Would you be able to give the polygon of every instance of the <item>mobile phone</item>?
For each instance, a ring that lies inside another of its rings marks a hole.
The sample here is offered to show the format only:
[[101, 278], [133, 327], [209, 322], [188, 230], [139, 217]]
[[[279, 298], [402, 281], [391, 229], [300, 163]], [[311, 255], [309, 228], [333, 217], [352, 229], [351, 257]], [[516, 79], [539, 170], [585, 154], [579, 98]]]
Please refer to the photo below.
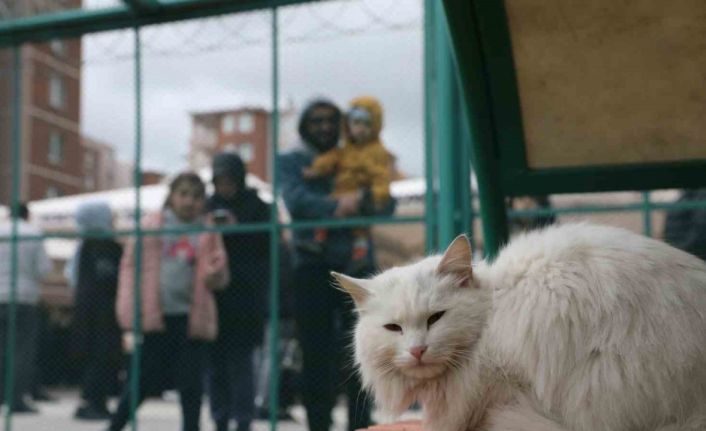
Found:
[[212, 212], [212, 217], [214, 224], [226, 224], [232, 219], [230, 211], [226, 209], [217, 209]]

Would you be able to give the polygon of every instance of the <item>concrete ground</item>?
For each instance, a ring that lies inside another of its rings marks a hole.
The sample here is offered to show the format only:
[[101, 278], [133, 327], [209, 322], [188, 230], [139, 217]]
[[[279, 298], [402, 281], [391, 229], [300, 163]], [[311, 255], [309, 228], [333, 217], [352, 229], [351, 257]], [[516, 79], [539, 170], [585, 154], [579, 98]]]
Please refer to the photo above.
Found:
[[[107, 427], [107, 422], [101, 421], [82, 421], [74, 419], [73, 415], [78, 403], [78, 392], [74, 390], [48, 390], [56, 400], [51, 402], [40, 402], [35, 404], [39, 410], [39, 414], [17, 414], [12, 416], [11, 431], [104, 431]], [[167, 392], [164, 399], [150, 399], [142, 405], [138, 413], [138, 424], [139, 430], [150, 431], [180, 431], [180, 415], [176, 393]], [[304, 409], [300, 406], [296, 406], [289, 411], [294, 420], [278, 422], [277, 430], [286, 431], [306, 431], [306, 418]], [[331, 431], [345, 431], [347, 414], [345, 405], [339, 404], [334, 410], [334, 425]], [[202, 431], [210, 431], [214, 429], [206, 403], [204, 403], [202, 413]], [[266, 431], [270, 430], [268, 421], [255, 421], [252, 431]], [[402, 417], [405, 419], [418, 418], [419, 412], [410, 412]], [[0, 424], [0, 430], [7, 431], [4, 427], [5, 413], [3, 409]]]
[[[57, 400], [50, 402], [40, 402], [34, 404], [39, 410], [39, 414], [17, 414], [12, 417], [12, 431], [104, 431], [107, 427], [107, 422], [101, 421], [86, 421], [73, 419], [73, 415], [78, 403], [78, 392], [71, 390], [52, 390], [48, 391]], [[168, 392], [163, 399], [150, 399], [142, 405], [138, 412], [138, 424], [139, 430], [150, 431], [178, 431], [180, 427], [180, 413], [176, 394]], [[295, 419], [294, 421], [282, 421], [278, 423], [278, 429], [284, 431], [306, 431], [304, 408], [294, 407], [290, 412]], [[343, 431], [345, 427], [346, 414], [345, 407], [337, 407], [334, 412], [335, 424], [334, 431]], [[204, 403], [202, 413], [202, 431], [210, 431], [214, 429], [206, 403]], [[269, 431], [269, 421], [255, 421], [253, 431]], [[0, 424], [0, 429], [4, 430], [5, 412], [3, 409]]]

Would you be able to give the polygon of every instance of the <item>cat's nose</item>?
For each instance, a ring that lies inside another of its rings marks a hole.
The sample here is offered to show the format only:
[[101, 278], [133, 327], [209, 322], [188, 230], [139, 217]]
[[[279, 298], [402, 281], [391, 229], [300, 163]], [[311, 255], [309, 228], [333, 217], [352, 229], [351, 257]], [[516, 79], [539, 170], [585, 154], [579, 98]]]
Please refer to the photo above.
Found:
[[414, 346], [409, 349], [410, 354], [418, 360], [421, 361], [421, 359], [423, 355], [427, 349], [427, 346]]

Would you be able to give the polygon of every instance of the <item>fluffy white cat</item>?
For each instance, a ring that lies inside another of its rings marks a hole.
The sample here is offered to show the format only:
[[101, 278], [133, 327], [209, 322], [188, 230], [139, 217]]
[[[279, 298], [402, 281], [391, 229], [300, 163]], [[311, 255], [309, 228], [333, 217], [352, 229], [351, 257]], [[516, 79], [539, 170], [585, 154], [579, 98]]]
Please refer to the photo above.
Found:
[[423, 406], [426, 431], [653, 431], [706, 430], [706, 264], [696, 257], [657, 241], [616, 228], [576, 223], [529, 233], [512, 240], [492, 263], [471, 264], [471, 250], [466, 237], [458, 237], [444, 253], [407, 266], [393, 268], [365, 281], [334, 273], [340, 285], [353, 297], [359, 317], [355, 332], [355, 356], [365, 387], [373, 393], [379, 407], [394, 417], [418, 400]]

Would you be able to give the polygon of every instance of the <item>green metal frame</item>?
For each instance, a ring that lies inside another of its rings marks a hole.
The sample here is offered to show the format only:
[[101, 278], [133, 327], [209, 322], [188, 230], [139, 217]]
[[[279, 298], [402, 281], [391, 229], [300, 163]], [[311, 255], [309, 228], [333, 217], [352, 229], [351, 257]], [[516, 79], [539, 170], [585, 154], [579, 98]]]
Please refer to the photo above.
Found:
[[161, 8], [161, 3], [157, 0], [122, 0], [122, 2], [136, 13], [153, 13], [158, 12]]
[[[94, 10], [78, 9], [0, 22], [0, 48], [12, 45], [15, 55], [14, 73], [13, 140], [13, 184], [12, 205], [16, 206], [19, 201], [20, 113], [20, 48], [22, 44], [58, 38], [77, 37], [88, 33], [121, 29], [132, 29], [134, 34], [135, 130], [134, 185], [142, 184], [142, 59], [140, 31], [142, 26], [269, 8], [272, 12], [272, 110], [274, 120], [271, 124], [270, 161], [273, 185], [272, 193], [276, 200], [279, 191], [277, 161], [279, 129], [279, 45], [277, 8], [281, 6], [315, 1], [283, 0], [123, 0], [123, 6]], [[427, 245], [436, 243], [434, 189], [431, 185], [435, 171], [451, 170], [451, 166], [436, 167], [428, 163], [427, 176], [430, 185], [427, 189], [427, 210], [425, 216], [395, 217], [367, 217], [322, 221], [299, 221], [285, 224], [279, 222], [277, 206], [272, 204], [270, 222], [208, 227], [200, 230], [225, 233], [244, 232], [270, 232], [270, 250], [270, 310], [279, 310], [279, 241], [282, 228], [305, 229], [315, 227], [348, 227], [378, 224], [398, 224], [428, 222], [432, 229], [427, 232]], [[11, 290], [10, 335], [5, 351], [9, 358], [6, 392], [12, 390], [12, 359], [14, 355], [15, 319], [14, 311], [16, 291], [17, 246], [20, 241], [35, 241], [50, 238], [75, 238], [125, 236], [135, 236], [134, 309], [141, 310], [141, 267], [142, 239], [147, 236], [189, 232], [194, 229], [167, 229], [151, 230], [143, 229], [140, 223], [142, 217], [141, 194], [137, 191], [135, 198], [134, 229], [100, 234], [81, 234], [74, 232], [55, 232], [39, 235], [18, 235], [16, 220], [10, 237], [0, 237], [0, 243], [11, 241], [13, 278]], [[279, 365], [277, 360], [279, 335], [279, 315], [272, 311], [270, 319], [270, 426], [273, 431], [277, 429], [277, 412], [279, 388]], [[136, 312], [133, 321], [134, 352], [131, 358], [130, 391], [136, 395], [139, 391], [142, 332], [141, 313]], [[137, 431], [136, 404], [137, 396], [131, 398], [130, 422], [133, 431]], [[433, 150], [432, 139], [426, 134], [425, 155], [430, 162]], [[11, 431], [12, 414], [8, 411], [5, 417], [5, 430]], [[428, 55], [425, 59], [425, 70], [434, 70]], [[426, 113], [432, 114], [427, 104]]]
[[[652, 221], [652, 211], [663, 211], [699, 209], [706, 209], [706, 201], [683, 201], [664, 203], [650, 201], [650, 192], [644, 192], [641, 202], [611, 205], [583, 205], [574, 207], [521, 210], [512, 210], [507, 212], [510, 218], [519, 217], [538, 217], [552, 215], [573, 215], [602, 213], [643, 212], [643, 233], [647, 236], [652, 236], [650, 224], [646, 221]], [[316, 227], [335, 227], [369, 225], [419, 223], [425, 222], [426, 218], [418, 216], [405, 217], [341, 220], [342, 224], [335, 221], [317, 223], [311, 222], [286, 224], [278, 223], [279, 229], [300, 229]], [[82, 235], [71, 232], [53, 232], [49, 234], [31, 235], [16, 235], [17, 242], [32, 241], [40, 241], [50, 238], [106, 238], [118, 236], [135, 236], [135, 230], [123, 230], [106, 233], [89, 233]], [[240, 225], [224, 226], [202, 229], [206, 231], [228, 233], [262, 232], [270, 229], [270, 223], [250, 223]], [[182, 228], [165, 228], [158, 230], [142, 230], [142, 236], [191, 233], [194, 229]], [[13, 242], [13, 236], [0, 236], [0, 243]], [[475, 210], [470, 217], [477, 217], [481, 215]]]
[[[459, 95], [459, 76], [454, 64], [451, 42], [441, 3], [433, 0], [425, 0], [425, 128], [427, 184], [426, 207], [433, 209], [427, 212], [427, 248], [430, 252], [435, 247], [444, 248], [460, 233], [465, 233], [472, 237], [472, 224], [473, 214], [471, 204], [470, 175], [470, 157], [469, 153], [470, 141], [467, 117], [457, 115], [466, 108]], [[438, 185], [434, 182], [438, 178]]]
[[519, 96], [509, 30], [503, 1], [474, 1], [482, 50], [489, 60], [487, 65], [490, 96], [492, 100], [493, 114], [500, 153], [503, 187], [508, 195], [515, 195], [622, 190], [649, 190], [661, 188], [686, 188], [706, 185], [706, 176], [702, 175], [706, 167], [706, 160], [697, 161], [606, 166], [588, 166], [573, 168], [530, 169], [527, 164]]
[[[279, 245], [281, 229], [279, 223], [277, 199], [279, 195], [278, 155], [279, 129], [279, 46], [278, 11], [276, 7], [272, 11], [271, 25], [272, 65], [272, 111], [270, 153], [274, 157], [270, 158], [273, 204], [270, 208], [270, 267], [274, 270], [270, 270], [270, 290], [269, 294], [271, 311], [280, 311], [279, 267], [280, 258]], [[279, 357], [279, 312], [270, 312], [269, 328], [270, 376], [268, 393], [269, 397], [269, 415], [271, 431], [277, 431], [277, 407], [279, 403], [279, 362], [274, 359]]]
[[258, 10], [270, 9], [276, 7], [296, 4], [317, 2], [321, 0], [154, 0], [123, 0], [126, 5], [92, 10], [75, 9], [0, 22], [0, 47], [59, 38], [69, 38], [97, 32], [124, 29], [171, 22]]
[[[423, 41], [424, 53], [424, 134], [425, 164], [425, 176], [427, 186], [425, 192], [425, 208], [429, 209], [436, 207], [436, 185], [434, 181], [436, 173], [435, 154], [433, 144], [433, 123], [434, 115], [432, 104], [434, 96], [433, 83], [435, 74], [434, 61], [434, 6], [434, 0], [424, 0], [424, 37]], [[428, 254], [437, 248], [437, 232], [438, 226], [436, 212], [427, 210], [425, 224], [425, 249]]]
[[648, 190], [662, 188], [686, 188], [706, 185], [706, 160], [610, 166], [587, 166], [572, 168], [530, 169], [527, 163], [520, 103], [507, 18], [503, 0], [443, 0], [454, 44], [457, 63], [462, 80], [463, 91], [470, 109], [468, 113], [474, 136], [473, 146], [476, 163], [486, 242], [491, 248], [491, 256], [507, 237], [504, 215], [504, 196], [530, 195], [558, 193], [627, 190]]
[[137, 418], [138, 395], [140, 388], [141, 362], [143, 337], [142, 328], [142, 292], [141, 285], [143, 238], [143, 231], [141, 223], [142, 216], [141, 211], [141, 194], [138, 187], [142, 182], [142, 63], [140, 28], [134, 27], [134, 42], [135, 56], [134, 60], [135, 100], [135, 139], [134, 172], [133, 182], [136, 188], [135, 197], [134, 227], [133, 232], [135, 237], [133, 283], [134, 288], [133, 305], [134, 312], [133, 319], [133, 352], [131, 356], [131, 364], [129, 385], [131, 390], [130, 407], [130, 422], [133, 431], [137, 431], [139, 424]]
[[447, 33], [444, 15], [440, 5], [437, 1], [434, 5], [433, 20], [434, 26], [433, 39], [435, 74], [434, 79], [435, 91], [434, 108], [435, 114], [434, 131], [437, 153], [439, 190], [437, 212], [439, 245], [442, 249], [451, 242], [459, 231], [459, 227], [455, 216], [458, 208], [457, 202], [458, 186], [455, 173], [458, 169], [448, 169], [457, 159], [457, 148], [460, 137], [456, 125], [458, 116], [454, 115], [458, 112], [458, 99], [456, 89], [456, 79], [450, 45]]
[[[700, 186], [706, 184], [705, 161], [624, 166], [609, 166], [532, 170], [527, 166], [519, 99], [507, 20], [503, 0], [424, 0], [425, 17], [424, 60], [426, 211], [424, 217], [367, 218], [279, 223], [276, 206], [272, 206], [269, 222], [207, 228], [217, 232], [269, 232], [271, 249], [270, 309], [279, 309], [278, 269], [280, 232], [285, 228], [338, 227], [393, 223], [426, 223], [426, 249], [430, 251], [445, 246], [460, 232], [472, 233], [473, 211], [469, 177], [471, 159], [477, 179], [486, 256], [493, 258], [507, 238], [507, 213], [504, 197], [513, 195], [614, 190], [646, 190], [655, 188]], [[13, 46], [15, 54], [15, 99], [13, 131], [13, 206], [19, 197], [19, 107], [20, 71], [19, 46], [24, 43], [79, 36], [89, 33], [133, 28], [135, 37], [135, 184], [141, 184], [142, 142], [142, 86], [140, 28], [147, 25], [264, 9], [272, 9], [272, 139], [270, 143], [273, 196], [278, 196], [277, 162], [279, 78], [278, 7], [309, 2], [300, 0], [123, 0], [123, 6], [94, 10], [72, 10], [0, 22], [0, 47]], [[646, 192], [641, 203], [617, 206], [509, 212], [510, 217], [533, 215], [606, 211], [643, 211], [643, 231], [651, 235], [651, 211], [655, 209], [704, 207], [702, 203], [653, 204]], [[147, 230], [140, 228], [141, 201], [136, 193], [135, 229], [112, 234], [137, 236], [136, 255], [141, 253], [141, 239], [146, 236], [169, 233], [178, 229]], [[276, 360], [271, 360], [270, 412], [271, 430], [275, 431], [279, 368]], [[15, 224], [11, 236], [0, 241], [11, 241], [15, 268], [18, 242], [52, 237], [79, 238], [76, 232], [34, 236], [19, 236]], [[279, 325], [277, 313], [272, 313], [270, 345], [271, 358], [276, 357]], [[138, 371], [141, 329], [140, 312], [133, 323], [136, 343], [132, 366]], [[137, 258], [135, 309], [140, 310], [139, 262]], [[132, 373], [131, 390], [138, 392], [138, 373]], [[5, 429], [12, 429], [8, 413]], [[137, 429], [133, 408], [132, 427]]]
[[[14, 386], [15, 382], [14, 367], [14, 353], [16, 341], [17, 291], [18, 265], [19, 261], [18, 250], [20, 239], [18, 232], [18, 218], [13, 216], [12, 221], [10, 243], [11, 250], [10, 273], [10, 288], [8, 318], [8, 333], [6, 346], [2, 346], [6, 357], [5, 364], [4, 377], [5, 384], [4, 395], [6, 406], [10, 406], [14, 400]], [[13, 68], [12, 74], [13, 92], [12, 121], [12, 171], [11, 214], [17, 214], [20, 194], [21, 130], [21, 93], [22, 83], [21, 50], [16, 47], [12, 50]], [[10, 431], [12, 427], [12, 416], [10, 408], [6, 408], [4, 423], [4, 429]]]
[[472, 138], [471, 157], [474, 161], [474, 168], [478, 184], [478, 193], [481, 204], [481, 213], [484, 238], [484, 251], [489, 258], [493, 258], [508, 237], [507, 218], [504, 200], [505, 196], [501, 183], [500, 155], [491, 94], [489, 88], [489, 62], [481, 46], [473, 3], [465, 0], [444, 0], [446, 19], [454, 48], [454, 53], [462, 91], [465, 101], [468, 122]]
[[686, 188], [706, 185], [706, 176], [702, 175], [706, 167], [706, 160], [609, 166], [587, 166], [572, 168], [530, 169], [527, 164], [520, 104], [509, 30], [503, 0], [481, 1], [444, 0], [452, 22], [456, 51], [464, 78], [473, 86], [474, 82], [470, 77], [469, 64], [472, 57], [480, 55], [486, 72], [487, 88], [492, 124], [496, 138], [495, 146], [500, 164], [502, 186], [506, 195], [515, 195], [622, 190], [649, 190], [661, 188]]
[[[423, 216], [398, 216], [394, 217], [360, 217], [343, 219], [314, 221], [301, 221], [277, 224], [280, 229], [309, 229], [318, 227], [327, 228], [335, 228], [389, 224], [399, 224], [422, 223], [427, 219]], [[125, 230], [116, 230], [106, 233], [88, 233], [80, 234], [72, 231], [68, 232], [55, 231], [38, 235], [18, 235], [17, 240], [22, 241], [37, 241], [52, 238], [77, 239], [82, 238], [109, 238], [135, 235], [135, 228]], [[232, 233], [242, 233], [265, 232], [271, 227], [271, 222], [261, 222], [259, 223], [247, 223], [232, 225], [204, 227], [198, 230], [205, 232]], [[147, 229], [139, 228], [142, 236], [152, 236], [170, 234], [181, 234], [193, 232], [194, 228], [175, 228]], [[0, 243], [11, 241], [12, 236], [0, 236]]]

